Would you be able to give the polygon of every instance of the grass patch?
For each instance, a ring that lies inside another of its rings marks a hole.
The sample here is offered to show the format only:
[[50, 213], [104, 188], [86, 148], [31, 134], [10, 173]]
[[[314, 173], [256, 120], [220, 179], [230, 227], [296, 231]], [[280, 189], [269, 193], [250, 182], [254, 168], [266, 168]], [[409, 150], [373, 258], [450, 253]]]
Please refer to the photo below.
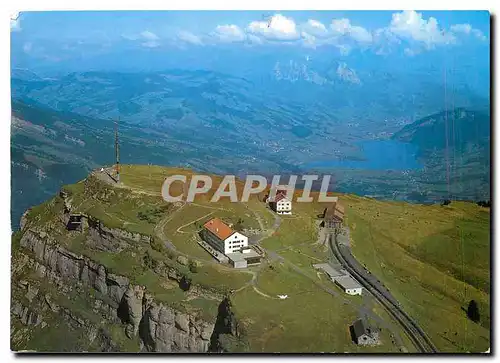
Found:
[[[364, 264], [382, 281], [429, 335], [440, 351], [449, 352], [479, 352], [487, 350], [490, 345], [489, 339], [490, 321], [489, 313], [490, 301], [489, 291], [490, 279], [489, 252], [490, 248], [489, 227], [489, 213], [472, 203], [454, 202], [447, 207], [416, 205], [402, 203], [382, 202], [360, 197], [349, 196], [345, 198], [348, 219], [351, 230], [353, 252], [359, 261]], [[482, 320], [480, 325], [470, 321], [463, 310], [472, 298], [479, 302]]]
[[317, 229], [314, 221], [312, 218], [296, 216], [284, 216], [278, 230], [271, 236], [262, 241], [261, 244], [264, 248], [276, 251], [287, 248], [291, 246], [307, 243], [312, 243], [316, 241], [317, 237]]
[[221, 301], [217, 301], [203, 298], [197, 298], [195, 299], [189, 300], [189, 305], [186, 306], [187, 310], [191, 313], [194, 311], [204, 320], [208, 322], [215, 322], [218, 314], [218, 307]]
[[[357, 318], [357, 312], [349, 305], [345, 305], [339, 300], [315, 286], [309, 279], [296, 273], [286, 264], [273, 263], [274, 269], [267, 267], [260, 274], [257, 285], [258, 289], [269, 296], [274, 297], [278, 294], [288, 294], [288, 299], [283, 300], [264, 297], [250, 288], [245, 289], [235, 294], [232, 299], [237, 316], [243, 326], [244, 332], [250, 343], [251, 352], [294, 352], [298, 353], [315, 352], [334, 352], [338, 353], [364, 351], [370, 348], [359, 348], [350, 340], [349, 325]], [[393, 347], [383, 344], [384, 352], [395, 351]]]

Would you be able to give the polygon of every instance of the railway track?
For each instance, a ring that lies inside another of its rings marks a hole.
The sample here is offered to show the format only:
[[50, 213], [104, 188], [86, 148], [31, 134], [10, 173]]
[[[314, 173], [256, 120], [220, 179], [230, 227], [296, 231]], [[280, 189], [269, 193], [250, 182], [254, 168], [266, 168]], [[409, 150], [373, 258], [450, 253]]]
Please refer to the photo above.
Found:
[[[368, 278], [365, 270], [359, 264], [357, 265], [343, 254], [342, 250], [338, 244], [334, 235], [330, 234], [328, 237], [331, 251], [344, 268], [370, 293], [375, 297], [403, 328], [418, 350], [423, 353], [438, 353], [437, 349], [429, 338], [425, 333], [409, 315], [404, 312], [397, 302], [388, 291], [379, 286]], [[351, 255], [352, 261], [355, 258]]]

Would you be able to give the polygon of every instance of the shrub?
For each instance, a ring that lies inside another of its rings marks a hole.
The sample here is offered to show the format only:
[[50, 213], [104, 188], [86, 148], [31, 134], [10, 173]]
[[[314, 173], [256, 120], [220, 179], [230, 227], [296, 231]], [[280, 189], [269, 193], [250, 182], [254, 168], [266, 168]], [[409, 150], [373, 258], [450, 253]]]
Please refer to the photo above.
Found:
[[157, 237], [153, 236], [151, 236], [151, 239], [150, 244], [153, 249], [157, 251], [162, 253], [165, 251], [165, 247], [162, 241], [160, 241]]
[[469, 319], [477, 323], [478, 322], [480, 321], [480, 315], [478, 305], [476, 301], [475, 300], [471, 300], [468, 306], [467, 311], [467, 315]]
[[446, 199], [442, 201], [441, 205], [444, 206], [451, 204], [451, 200], [447, 199]]
[[478, 205], [482, 207], [491, 207], [491, 201], [489, 200], [487, 201], [481, 201], [477, 202], [477, 206]]
[[198, 261], [194, 260], [191, 260], [189, 263], [189, 269], [192, 273], [196, 273], [198, 271], [199, 265]]
[[238, 231], [242, 231], [244, 227], [243, 224], [244, 223], [243, 219], [239, 218], [238, 219], [234, 226], [234, 230]]
[[176, 254], [172, 251], [173, 250], [167, 249], [166, 254], [168, 258], [172, 260], [176, 258]]
[[158, 261], [153, 258], [149, 253], [147, 250], [143, 258], [143, 264], [145, 268], [148, 268], [154, 270], [158, 265]]
[[190, 289], [191, 283], [191, 278], [188, 278], [190, 277], [184, 275], [179, 282], [179, 286], [183, 291], [187, 291]]
[[182, 265], [187, 266], [189, 262], [188, 263], [188, 259], [184, 256], [180, 255], [177, 258], [177, 262]]

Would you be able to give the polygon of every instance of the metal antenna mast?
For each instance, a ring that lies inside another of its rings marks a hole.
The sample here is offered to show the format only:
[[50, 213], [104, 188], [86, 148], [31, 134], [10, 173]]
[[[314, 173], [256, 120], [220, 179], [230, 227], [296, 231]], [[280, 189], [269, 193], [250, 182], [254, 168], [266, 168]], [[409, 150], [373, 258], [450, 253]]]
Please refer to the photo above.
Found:
[[116, 174], [116, 179], [117, 183], [120, 182], [120, 171], [119, 152], [119, 145], [118, 130], [119, 116], [116, 122], [115, 120], [115, 156], [116, 162], [115, 166]]

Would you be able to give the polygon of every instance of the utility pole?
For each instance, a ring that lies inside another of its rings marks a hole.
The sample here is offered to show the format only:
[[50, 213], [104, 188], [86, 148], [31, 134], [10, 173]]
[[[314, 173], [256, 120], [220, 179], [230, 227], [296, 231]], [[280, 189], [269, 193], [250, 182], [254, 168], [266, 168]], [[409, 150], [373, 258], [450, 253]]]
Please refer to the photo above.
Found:
[[120, 181], [120, 171], [119, 152], [119, 145], [118, 130], [119, 116], [116, 122], [115, 120], [115, 156], [116, 162], [115, 166], [116, 176], [116, 182], [119, 183]]

